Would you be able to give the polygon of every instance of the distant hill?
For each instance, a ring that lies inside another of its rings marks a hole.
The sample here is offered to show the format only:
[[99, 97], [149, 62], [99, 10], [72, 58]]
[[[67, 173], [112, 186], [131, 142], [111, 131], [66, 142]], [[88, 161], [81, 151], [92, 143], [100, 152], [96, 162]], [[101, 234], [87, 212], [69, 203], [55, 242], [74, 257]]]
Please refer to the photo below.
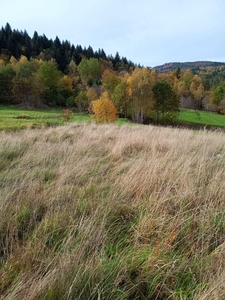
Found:
[[153, 68], [155, 71], [156, 69], [158, 73], [167, 73], [177, 69], [177, 68], [184, 69], [190, 69], [194, 72], [198, 70], [203, 67], [214, 67], [225, 66], [225, 63], [223, 62], [202, 61], [196, 61], [194, 62], [182, 62], [184, 63], [178, 62], [173, 62], [164, 64]]

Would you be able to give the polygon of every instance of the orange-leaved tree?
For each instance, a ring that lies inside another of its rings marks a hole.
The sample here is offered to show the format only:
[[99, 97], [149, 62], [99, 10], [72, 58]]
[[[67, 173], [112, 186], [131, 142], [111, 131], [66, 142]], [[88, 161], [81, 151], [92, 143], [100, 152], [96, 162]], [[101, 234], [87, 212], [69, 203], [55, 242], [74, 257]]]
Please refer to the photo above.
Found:
[[93, 118], [97, 121], [95, 122], [102, 123], [115, 122], [117, 119], [117, 111], [115, 107], [109, 98], [109, 96], [107, 92], [104, 92], [100, 98], [98, 100], [92, 101], [91, 109], [93, 113]]

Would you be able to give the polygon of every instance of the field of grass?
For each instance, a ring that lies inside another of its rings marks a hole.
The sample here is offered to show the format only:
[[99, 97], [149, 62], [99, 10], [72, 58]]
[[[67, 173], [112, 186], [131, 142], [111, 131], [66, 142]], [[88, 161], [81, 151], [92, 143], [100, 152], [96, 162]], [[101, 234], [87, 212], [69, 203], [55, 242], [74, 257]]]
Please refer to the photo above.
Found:
[[88, 300], [107, 299], [111, 300], [142, 299], [208, 300], [225, 299], [225, 196], [225, 137], [223, 133], [204, 132], [148, 126], [133, 126], [101, 125], [82, 123], [69, 123], [63, 126], [17, 131], [0, 131], [0, 300], [36, 300], [75, 299]]
[[186, 122], [191, 123], [200, 124], [218, 127], [225, 127], [225, 115], [223, 115], [216, 113], [207, 112], [203, 111], [185, 110], [181, 110], [178, 116], [177, 122]]
[[[0, 105], [0, 130], [15, 130], [29, 128], [36, 128], [60, 125], [64, 124], [66, 122], [62, 116], [62, 112], [60, 109], [42, 110], [23, 109], [15, 106], [6, 106]], [[75, 113], [69, 122], [83, 122], [92, 123], [92, 118], [87, 114], [79, 113]], [[127, 119], [119, 118], [116, 123], [119, 125], [123, 125], [128, 123]]]
[[[43, 110], [32, 110], [19, 108], [15, 106], [6, 106], [0, 105], [0, 130], [15, 130], [29, 128], [35, 128], [52, 126], [61, 125], [65, 123], [65, 121], [61, 113], [63, 112], [59, 109]], [[201, 111], [187, 110], [181, 110], [178, 116], [177, 121], [186, 123], [212, 126], [219, 127], [225, 127], [225, 116], [220, 114]], [[70, 122], [85, 122], [90, 123], [93, 121], [89, 115], [80, 113], [82, 114], [75, 114], [70, 120]], [[127, 119], [120, 119], [115, 123], [119, 125], [123, 125], [128, 123]]]
[[[42, 110], [23, 109], [15, 106], [4, 106], [0, 105], [0, 130], [14, 130], [28, 128], [36, 128], [44, 126], [52, 126], [61, 125], [66, 122], [62, 116], [62, 112], [60, 109]], [[71, 122], [91, 122], [91, 117], [87, 115], [83, 114], [74, 114], [70, 121]]]

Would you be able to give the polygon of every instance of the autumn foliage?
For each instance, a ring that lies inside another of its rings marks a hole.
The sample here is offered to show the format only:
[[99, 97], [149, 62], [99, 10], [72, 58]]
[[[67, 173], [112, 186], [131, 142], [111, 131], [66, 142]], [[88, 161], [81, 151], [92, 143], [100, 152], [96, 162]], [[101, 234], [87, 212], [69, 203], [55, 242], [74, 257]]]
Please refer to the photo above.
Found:
[[98, 123], [104, 123], [115, 122], [117, 119], [117, 111], [114, 105], [109, 98], [109, 96], [107, 92], [104, 92], [100, 98], [98, 100], [92, 101], [91, 105], [91, 109], [93, 113], [93, 117], [96, 121]]
[[[0, 104], [17, 104], [25, 107], [40, 108], [55, 107], [66, 108], [72, 108], [74, 112], [89, 113], [99, 122], [110, 122], [116, 119], [116, 115], [123, 118], [127, 118], [136, 123], [144, 124], [155, 123], [166, 123], [174, 121], [179, 108], [214, 111], [222, 113], [225, 111], [225, 65], [212, 65], [204, 68], [205, 62], [199, 62], [193, 66], [186, 64], [177, 65], [175, 70], [173, 64], [167, 64], [165, 69], [138, 66], [125, 58], [120, 58], [118, 52], [115, 57], [106, 55], [102, 49], [95, 53], [90, 46], [84, 49], [80, 46], [75, 47], [67, 41], [61, 43], [58, 37], [53, 41], [38, 35], [36, 31], [32, 39], [26, 32], [13, 31], [7, 22], [5, 28], [0, 29]], [[106, 101], [94, 102], [95, 111], [93, 114], [92, 102], [97, 100], [105, 91], [108, 96], [102, 96]], [[170, 86], [162, 86], [161, 81], [167, 82]], [[169, 94], [162, 89], [168, 88]]]

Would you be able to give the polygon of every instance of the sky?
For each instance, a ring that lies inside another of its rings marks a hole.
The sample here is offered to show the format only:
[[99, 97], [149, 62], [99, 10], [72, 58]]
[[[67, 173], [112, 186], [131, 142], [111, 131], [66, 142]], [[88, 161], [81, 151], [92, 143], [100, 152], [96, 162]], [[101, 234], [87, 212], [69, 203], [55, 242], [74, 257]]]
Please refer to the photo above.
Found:
[[103, 49], [107, 55], [115, 55], [117, 51], [123, 56], [137, 64], [152, 67], [171, 62], [183, 62], [205, 60], [225, 62], [225, 41], [224, 37], [225, 27], [225, 0], [78, 0], [35, 0], [0, 0], [0, 27], [5, 26], [7, 22], [11, 25], [12, 29], [26, 30], [31, 37], [36, 30], [40, 36], [44, 34], [50, 39], [58, 36], [60, 40], [68, 40], [72, 44], [84, 47], [92, 46], [93, 50]]

